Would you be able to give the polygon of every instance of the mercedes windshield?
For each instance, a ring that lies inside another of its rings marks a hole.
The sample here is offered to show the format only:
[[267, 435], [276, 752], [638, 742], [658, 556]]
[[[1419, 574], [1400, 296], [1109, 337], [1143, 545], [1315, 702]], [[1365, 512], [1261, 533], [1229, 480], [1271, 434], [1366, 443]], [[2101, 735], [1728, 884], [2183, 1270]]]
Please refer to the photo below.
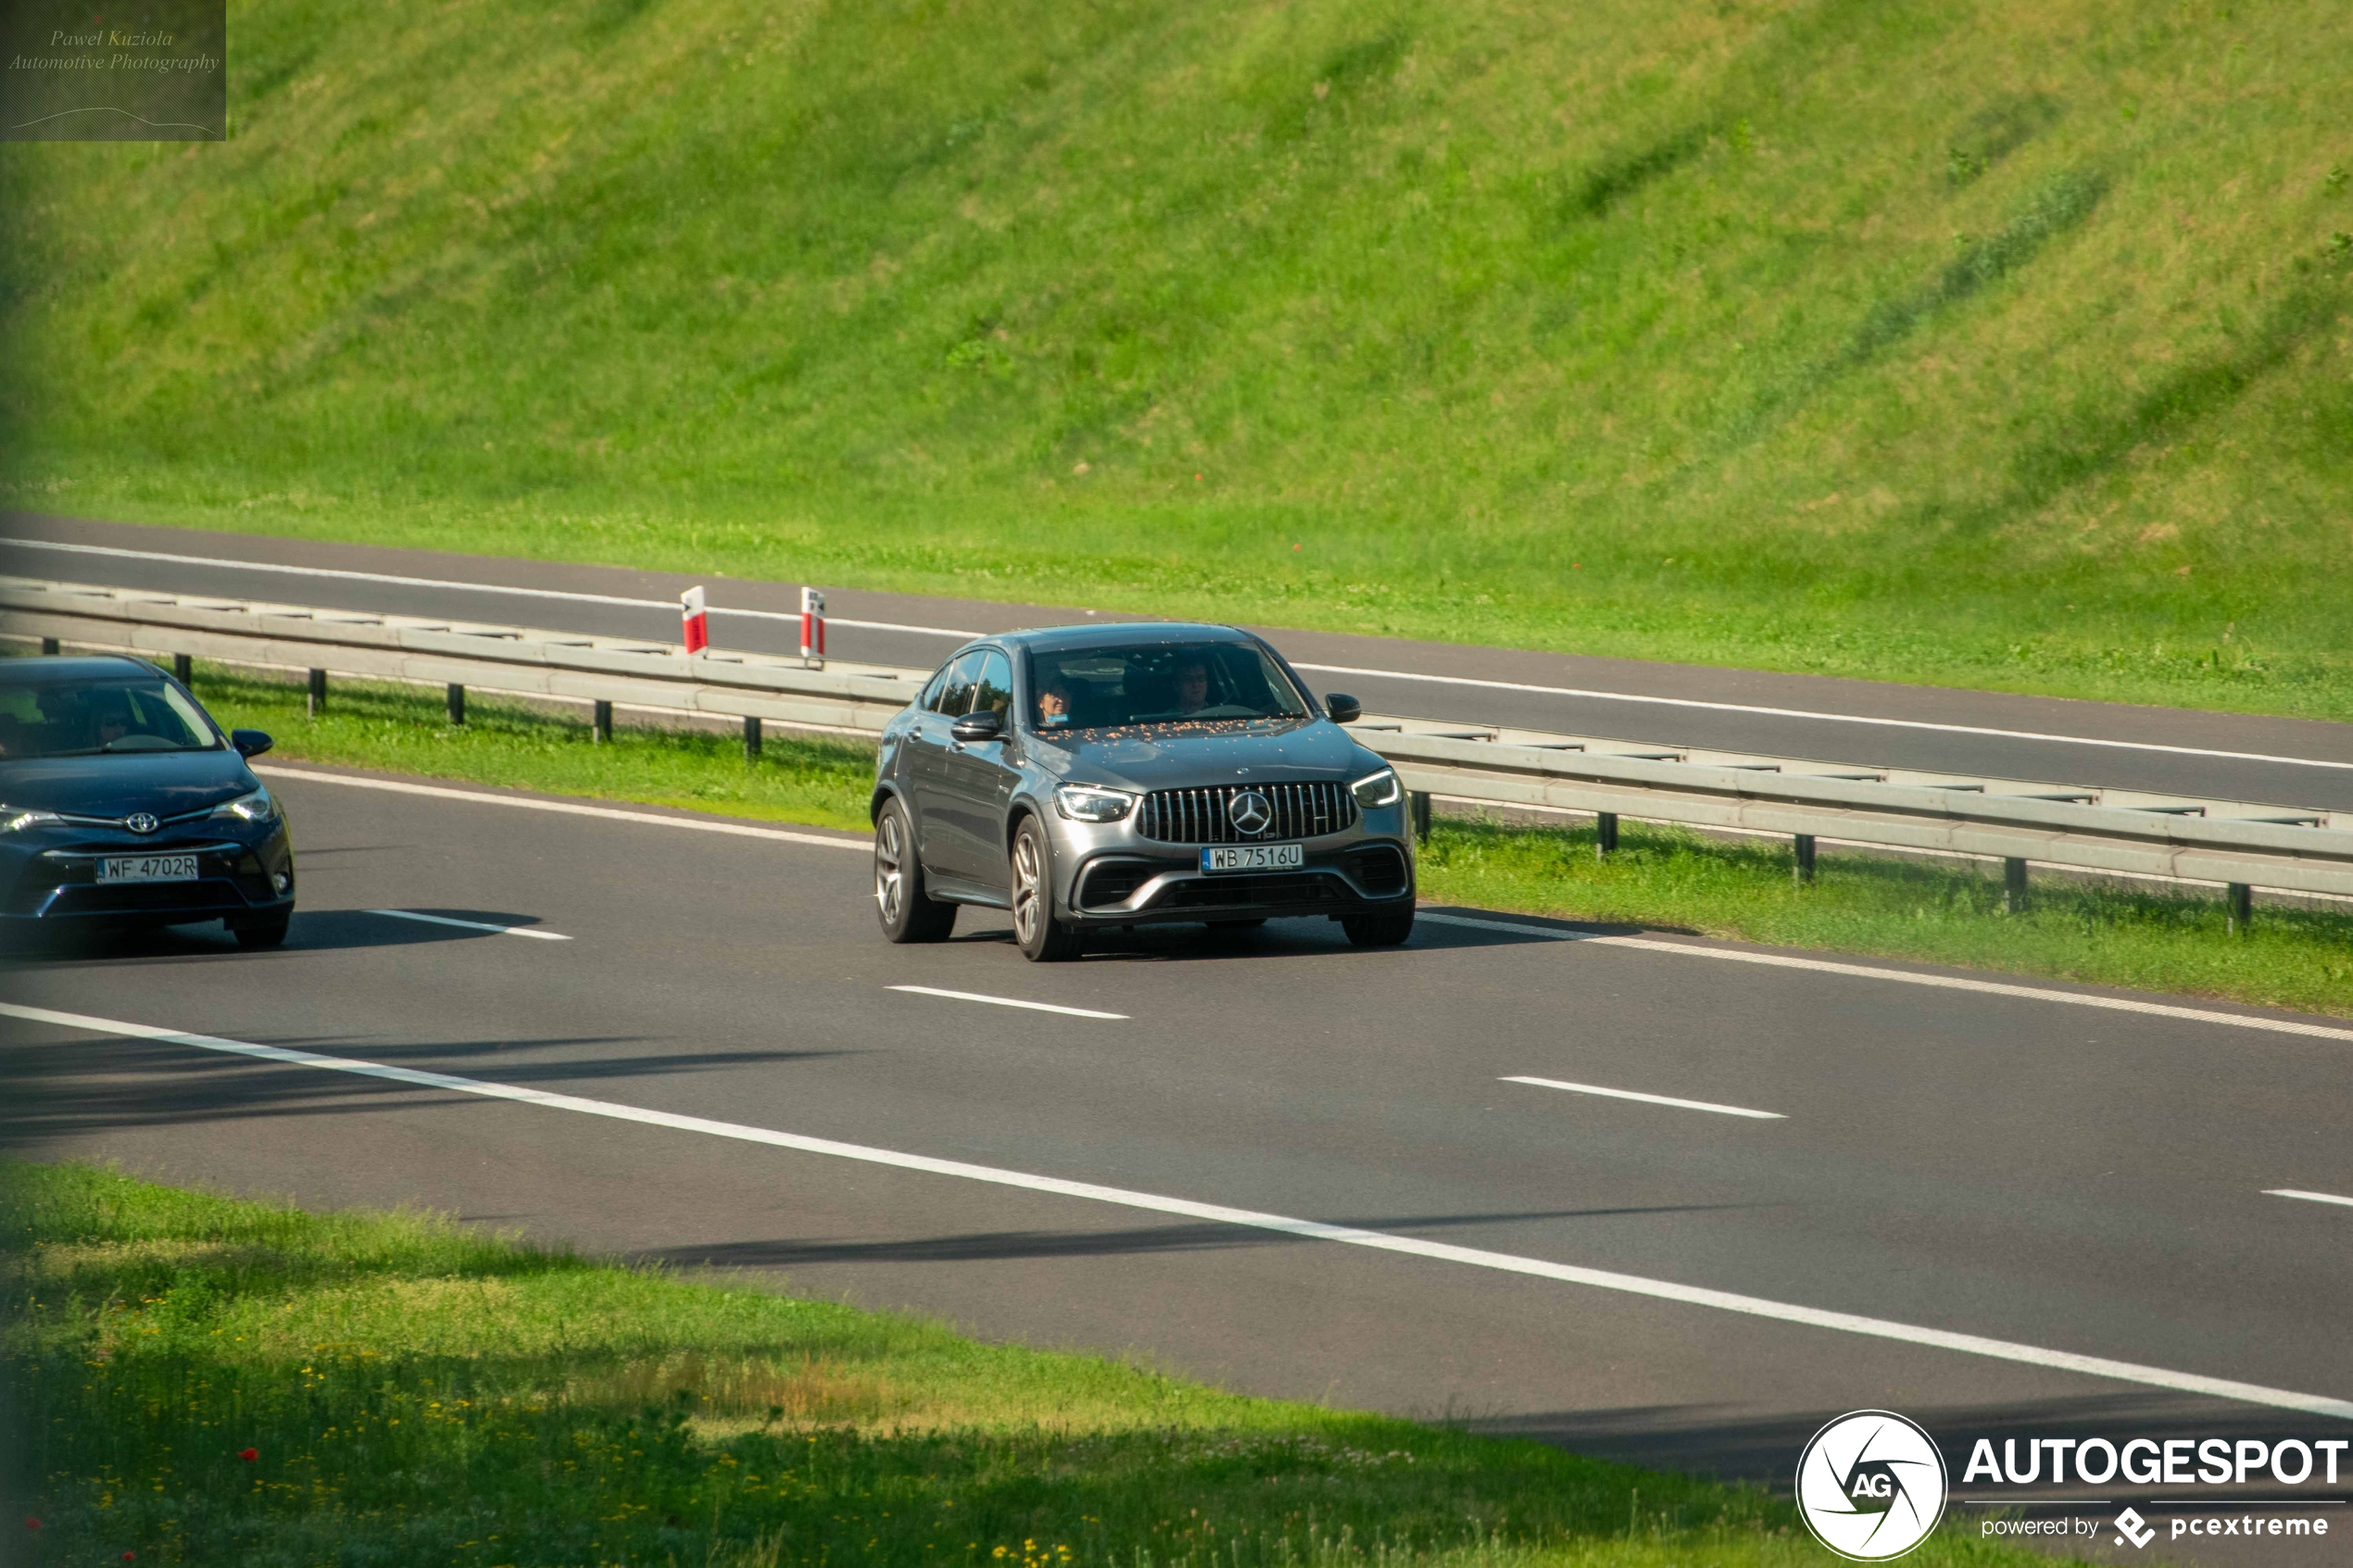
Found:
[[1031, 657], [1031, 725], [1038, 731], [1306, 719], [1314, 712], [1280, 666], [1254, 643], [1222, 641], [1139, 645], [1033, 652]]

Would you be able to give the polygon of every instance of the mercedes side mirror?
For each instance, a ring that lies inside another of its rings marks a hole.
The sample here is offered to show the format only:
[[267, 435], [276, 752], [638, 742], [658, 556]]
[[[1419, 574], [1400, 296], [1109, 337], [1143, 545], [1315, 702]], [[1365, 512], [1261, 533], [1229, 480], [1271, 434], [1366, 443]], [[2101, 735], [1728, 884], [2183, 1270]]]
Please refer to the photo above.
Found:
[[953, 722], [951, 733], [958, 743], [975, 743], [1000, 740], [1003, 734], [1003, 720], [1000, 714], [993, 710], [985, 710], [965, 715]]
[[1351, 695], [1332, 693], [1325, 696], [1325, 706], [1327, 716], [1335, 723], [1345, 724], [1353, 722], [1361, 718], [1363, 710], [1361, 703]]
[[264, 732], [249, 729], [233, 730], [230, 737], [232, 745], [241, 757], [248, 759], [259, 756], [271, 750], [274, 743], [271, 736]]

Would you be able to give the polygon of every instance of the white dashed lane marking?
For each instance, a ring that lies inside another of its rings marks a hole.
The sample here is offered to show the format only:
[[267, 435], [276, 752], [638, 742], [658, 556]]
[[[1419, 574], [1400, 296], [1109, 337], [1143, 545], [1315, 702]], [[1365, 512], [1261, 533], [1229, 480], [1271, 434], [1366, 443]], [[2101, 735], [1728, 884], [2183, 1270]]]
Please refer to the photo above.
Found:
[[1500, 1081], [1673, 1108], [1761, 1120], [1787, 1120], [1784, 1114], [1721, 1104], [1587, 1085], [1534, 1076], [1507, 1075]]
[[551, 941], [572, 941], [569, 935], [537, 928], [472, 921], [410, 910], [389, 909], [372, 909], [364, 912], [393, 918], [489, 933]]
[[1010, 1008], [1048, 1012], [1100, 1020], [1126, 1020], [1130, 1015], [1015, 998], [911, 985], [900, 985], [887, 987], [898, 992]]

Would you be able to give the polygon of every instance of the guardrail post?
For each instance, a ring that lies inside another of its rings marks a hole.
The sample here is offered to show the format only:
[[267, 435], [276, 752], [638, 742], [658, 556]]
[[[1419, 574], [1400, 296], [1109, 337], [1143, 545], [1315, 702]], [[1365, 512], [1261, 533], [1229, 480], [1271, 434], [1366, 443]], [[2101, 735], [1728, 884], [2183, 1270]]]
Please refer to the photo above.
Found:
[[1596, 834], [1595, 851], [1597, 859], [1616, 851], [1618, 846], [1618, 814], [1614, 812], [1597, 812], [1596, 817]]
[[44, 636], [40, 641], [40, 651], [43, 656], [56, 656], [61, 651], [58, 638]]
[[762, 746], [762, 721], [760, 717], [748, 715], [743, 720], [743, 737], [744, 754], [747, 761], [757, 760], [761, 755]]
[[1428, 792], [1415, 791], [1409, 793], [1409, 812], [1413, 831], [1417, 843], [1427, 843], [1429, 836], [1431, 817], [1431, 795]]
[[193, 660], [190, 655], [183, 654], [173, 655], [173, 675], [182, 686], [193, 687]]
[[1816, 835], [1802, 834], [1793, 835], [1793, 873], [1795, 881], [1800, 884], [1810, 884], [1815, 880], [1816, 861]]
[[2028, 894], [2028, 862], [2023, 858], [2005, 858], [2004, 866], [2004, 903], [2006, 911], [2011, 913], [2022, 912], [2026, 908]]
[[328, 689], [326, 670], [314, 668], [308, 671], [308, 717], [316, 718], [326, 707]]
[[447, 712], [449, 724], [453, 726], [462, 726], [465, 722], [465, 687], [459, 683], [449, 683], [447, 687]]
[[592, 737], [595, 742], [607, 743], [612, 739], [612, 703], [609, 700], [598, 699], [594, 701], [592, 711]]
[[2226, 895], [2228, 912], [2228, 929], [2231, 935], [2239, 935], [2247, 934], [2251, 927], [2252, 903], [2252, 888], [2248, 884], [2226, 884]]

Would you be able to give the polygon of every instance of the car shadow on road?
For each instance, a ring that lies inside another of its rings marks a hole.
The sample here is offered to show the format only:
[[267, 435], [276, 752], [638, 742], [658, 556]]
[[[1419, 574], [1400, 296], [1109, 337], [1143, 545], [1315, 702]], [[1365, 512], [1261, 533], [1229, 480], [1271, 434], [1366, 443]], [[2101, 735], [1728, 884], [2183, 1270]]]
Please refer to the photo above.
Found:
[[[135, 960], [148, 964], [217, 960], [240, 954], [258, 960], [317, 952], [436, 945], [499, 937], [504, 933], [390, 916], [366, 909], [296, 910], [283, 947], [246, 953], [225, 926], [218, 922], [170, 926], [74, 929], [31, 934], [0, 958], [0, 964], [16, 969], [64, 969]], [[539, 916], [499, 911], [421, 907], [411, 913], [526, 930], [541, 924]]]
[[[1160, 1254], [1323, 1243], [1289, 1233], [1213, 1223], [1179, 1223], [1082, 1231], [1004, 1231], [867, 1241], [775, 1239], [681, 1247], [634, 1253], [632, 1261], [669, 1265], [759, 1270], [847, 1262], [937, 1263]], [[1327, 1222], [1340, 1226], [1395, 1235], [1497, 1223], [1757, 1209], [1753, 1203], [1624, 1207], [1518, 1212], [1344, 1218]]]
[[[82, 1038], [67, 1045], [29, 1043], [0, 1047], [0, 1148], [132, 1128], [244, 1122], [297, 1116], [342, 1116], [444, 1107], [494, 1108], [504, 1102], [468, 1092], [190, 1049], [170, 1041]], [[585, 1084], [781, 1064], [852, 1053], [827, 1050], [646, 1051], [610, 1057], [552, 1060], [517, 1060], [530, 1051], [645, 1044], [633, 1037], [571, 1036], [405, 1044], [298, 1037], [265, 1041], [278, 1047], [512, 1085], [548, 1084], [577, 1092]]]
[[[1349, 956], [1377, 959], [1398, 948], [1353, 948], [1337, 922], [1312, 918], [1273, 920], [1256, 927], [1176, 922], [1101, 929], [1089, 933], [1081, 961], [1220, 961]], [[1663, 935], [1696, 936], [1703, 934], [1680, 926], [1570, 921], [1464, 907], [1423, 905], [1405, 950], [1443, 950], [1579, 940], [1608, 936]], [[1013, 945], [1013, 933], [1009, 924], [958, 931], [950, 945]]]

